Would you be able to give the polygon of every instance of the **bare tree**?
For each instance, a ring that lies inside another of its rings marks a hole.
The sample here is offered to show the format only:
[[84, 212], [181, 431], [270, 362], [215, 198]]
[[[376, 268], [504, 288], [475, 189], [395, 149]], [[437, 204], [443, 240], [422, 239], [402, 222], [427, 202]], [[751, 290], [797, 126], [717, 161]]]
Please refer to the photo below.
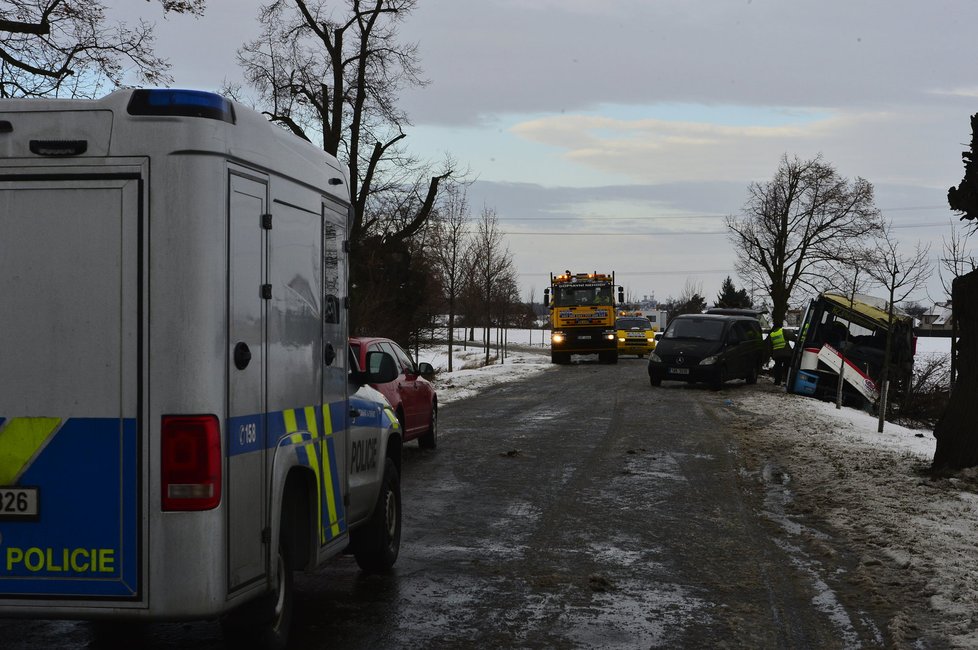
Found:
[[[969, 247], [969, 239], [974, 230], [970, 229], [963, 232], [953, 223], [949, 223], [950, 229], [950, 239], [942, 238], [944, 256], [940, 260], [938, 267], [938, 273], [947, 304], [954, 305], [951, 301], [953, 289], [953, 284], [956, 278], [978, 269], [978, 264]], [[952, 317], [952, 329], [949, 380], [953, 384], [957, 375], [957, 321]]]
[[465, 285], [467, 265], [466, 254], [468, 250], [466, 236], [471, 216], [466, 192], [464, 186], [452, 183], [445, 191], [437, 217], [432, 248], [436, 271], [441, 277], [441, 283], [448, 312], [448, 371], [453, 372], [453, 355], [456, 311]]
[[772, 181], [749, 185], [749, 196], [740, 217], [728, 216], [726, 222], [737, 256], [736, 268], [741, 277], [766, 287], [772, 302], [772, 325], [776, 328], [783, 324], [792, 294], [799, 285], [817, 286], [822, 276], [820, 267], [841, 257], [839, 248], [847, 241], [860, 238], [880, 228], [879, 214], [874, 204], [873, 187], [867, 180], [857, 178], [851, 182], [839, 176], [835, 168], [818, 157], [807, 161], [784, 155]]
[[667, 312], [668, 320], [672, 320], [676, 316], [691, 313], [702, 313], [707, 307], [706, 299], [702, 295], [702, 283], [687, 278], [680, 296], [678, 299], [668, 298], [662, 305]]
[[400, 89], [427, 83], [421, 76], [416, 45], [400, 41], [398, 27], [414, 8], [418, 0], [346, 0], [342, 3], [319, 0], [275, 0], [261, 8], [259, 19], [264, 29], [258, 39], [244, 45], [237, 53], [247, 81], [258, 94], [258, 103], [270, 119], [309, 141], [321, 138], [323, 149], [348, 164], [353, 211], [349, 237], [352, 252], [350, 278], [359, 291], [352, 295], [351, 324], [356, 328], [382, 329], [386, 323], [370, 319], [371, 311], [364, 298], [385, 294], [371, 286], [375, 278], [368, 261], [403, 255], [407, 241], [423, 229], [434, 209], [440, 183], [455, 174], [455, 162], [448, 157], [439, 169], [408, 154], [403, 147], [409, 118], [397, 105]]
[[489, 344], [494, 302], [505, 287], [505, 281], [514, 275], [512, 257], [499, 228], [498, 217], [493, 209], [486, 207], [479, 218], [469, 251], [471, 287], [482, 309], [485, 349], [485, 363], [488, 364], [490, 359], [490, 348]]
[[[887, 400], [891, 379], [891, 361], [893, 357], [894, 338], [893, 333], [896, 304], [904, 301], [913, 293], [923, 288], [932, 271], [931, 265], [928, 261], [929, 246], [922, 246], [918, 241], [913, 252], [906, 254], [901, 251], [899, 243], [893, 234], [892, 224], [884, 228], [868, 248], [865, 257], [865, 272], [888, 293], [887, 318], [888, 326], [885, 347], [879, 410], [878, 432], [883, 432], [887, 406]], [[912, 378], [912, 360], [907, 368], [901, 368], [900, 382], [904, 382], [903, 390], [909, 389], [909, 383]], [[901, 358], [912, 358], [907, 349]]]
[[978, 269], [978, 262], [969, 247], [969, 239], [975, 230], [967, 230], [963, 232], [953, 223], [949, 223], [950, 229], [950, 238], [942, 238], [943, 250], [944, 254], [938, 267], [938, 274], [947, 300], [951, 300], [952, 286], [954, 279], [967, 273]]
[[414, 208], [400, 228], [386, 235], [401, 240], [413, 235], [423, 226], [432, 211], [440, 182], [452, 174], [452, 162], [448, 161], [444, 169], [421, 183], [418, 179], [428, 168], [399, 148], [406, 135], [403, 129], [410, 124], [407, 115], [397, 107], [398, 91], [406, 86], [427, 84], [420, 74], [416, 45], [400, 43], [397, 27], [413, 9], [417, 0], [347, 0], [342, 14], [323, 0], [275, 0], [261, 9], [259, 19], [264, 28], [260, 37], [239, 49], [239, 61], [251, 86], [258, 92], [265, 114], [310, 142], [319, 133], [324, 150], [346, 161], [351, 171], [351, 191], [356, 209], [350, 235], [356, 245], [383, 219], [383, 211], [369, 209], [370, 198], [389, 192], [404, 194], [405, 187], [414, 198]]
[[[121, 85], [126, 74], [133, 74], [139, 81], [152, 85], [166, 85], [172, 81], [168, 74], [169, 64], [154, 53], [152, 25], [141, 19], [136, 27], [107, 20], [105, 4], [97, 0], [0, 0], [0, 97], [28, 97], [51, 96], [94, 97], [105, 87]], [[165, 12], [203, 14], [206, 0], [159, 0]]]

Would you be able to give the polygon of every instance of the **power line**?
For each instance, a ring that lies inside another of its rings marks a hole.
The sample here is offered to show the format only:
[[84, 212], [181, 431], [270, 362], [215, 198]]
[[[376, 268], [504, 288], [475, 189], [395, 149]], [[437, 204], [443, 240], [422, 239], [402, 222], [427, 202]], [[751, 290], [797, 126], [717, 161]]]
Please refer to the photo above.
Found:
[[623, 236], [629, 237], [642, 236], [703, 235], [726, 235], [728, 231], [678, 231], [656, 232], [552, 232], [546, 231], [518, 232], [500, 231], [503, 235], [518, 236]]
[[[587, 236], [624, 237], [649, 236], [708, 236], [727, 235], [730, 231], [700, 231], [679, 230], [673, 231], [639, 232], [632, 231], [616, 232], [601, 232], [585, 231], [581, 232], [533, 231], [500, 231], [500, 234], [511, 236], [526, 236], [573, 237]], [[930, 222], [922, 223], [894, 225], [889, 227], [896, 229], [931, 228], [937, 224]]]
[[[697, 214], [691, 215], [680, 213], [666, 213], [654, 215], [647, 215], [635, 217], [599, 216], [526, 217], [500, 217], [498, 221], [513, 221], [517, 222], [528, 221], [634, 221], [676, 219], [680, 220], [693, 219], [718, 219], [737, 215], [719, 214]], [[926, 210], [947, 208], [947, 206], [906, 206], [908, 207], [886, 208], [879, 209], [882, 213], [901, 211]]]
[[[651, 271], [639, 271], [635, 272], [623, 271], [616, 271], [616, 276], [647, 276], [670, 275], [696, 275], [720, 273], [732, 274], [736, 272], [732, 269], [698, 269], [689, 271], [675, 270]], [[518, 272], [518, 276], [544, 276], [549, 277], [549, 272]]]

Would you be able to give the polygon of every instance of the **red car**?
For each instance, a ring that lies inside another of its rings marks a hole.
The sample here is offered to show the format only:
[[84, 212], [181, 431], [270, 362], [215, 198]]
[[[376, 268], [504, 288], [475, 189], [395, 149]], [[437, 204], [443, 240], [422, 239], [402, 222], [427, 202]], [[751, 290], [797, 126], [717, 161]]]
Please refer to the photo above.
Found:
[[402, 442], [417, 439], [421, 448], [432, 449], [437, 445], [437, 397], [433, 386], [428, 378], [434, 377], [434, 370], [430, 363], [416, 364], [406, 352], [396, 343], [390, 339], [374, 337], [350, 337], [349, 342], [351, 351], [356, 358], [360, 368], [366, 369], [367, 352], [377, 350], [384, 351], [393, 357], [399, 372], [398, 377], [391, 382], [370, 385], [385, 396], [396, 414], [402, 428]]

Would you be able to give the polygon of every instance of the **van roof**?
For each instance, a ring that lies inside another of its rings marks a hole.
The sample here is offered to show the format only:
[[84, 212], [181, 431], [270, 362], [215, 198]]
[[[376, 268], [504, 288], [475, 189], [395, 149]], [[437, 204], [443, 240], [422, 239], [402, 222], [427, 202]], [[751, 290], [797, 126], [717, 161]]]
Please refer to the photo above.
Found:
[[757, 322], [758, 319], [754, 316], [746, 315], [707, 313], [691, 313], [676, 316], [672, 319], [673, 321], [679, 319], [700, 319], [726, 321], [737, 320], [745, 320]]

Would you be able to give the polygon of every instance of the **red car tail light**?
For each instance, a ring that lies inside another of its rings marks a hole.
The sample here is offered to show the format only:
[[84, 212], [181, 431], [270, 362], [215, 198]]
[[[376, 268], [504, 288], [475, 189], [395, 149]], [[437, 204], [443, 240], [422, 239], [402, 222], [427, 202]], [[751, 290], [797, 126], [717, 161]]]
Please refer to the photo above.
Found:
[[161, 461], [162, 493], [161, 503], [163, 511], [197, 511], [214, 509], [221, 502], [221, 472], [222, 461], [219, 419], [213, 415], [192, 416], [163, 416], [161, 430]]

